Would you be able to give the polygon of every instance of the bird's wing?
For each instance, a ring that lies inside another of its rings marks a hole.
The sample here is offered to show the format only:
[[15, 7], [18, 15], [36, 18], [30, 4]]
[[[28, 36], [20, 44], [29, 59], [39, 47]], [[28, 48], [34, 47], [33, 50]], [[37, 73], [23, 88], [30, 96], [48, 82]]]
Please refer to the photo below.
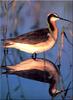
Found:
[[34, 31], [26, 33], [15, 38], [12, 40], [18, 43], [22, 43], [31, 44], [35, 44], [46, 41], [47, 40], [49, 36], [48, 35], [49, 31], [48, 28], [43, 28], [45, 29], [41, 29]]

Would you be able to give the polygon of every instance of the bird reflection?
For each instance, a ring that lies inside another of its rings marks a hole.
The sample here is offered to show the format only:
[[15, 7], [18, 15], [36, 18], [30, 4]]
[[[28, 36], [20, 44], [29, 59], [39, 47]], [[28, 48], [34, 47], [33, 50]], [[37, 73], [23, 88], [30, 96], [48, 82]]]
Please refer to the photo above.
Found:
[[26, 78], [38, 81], [46, 83], [49, 83], [50, 85], [49, 92], [51, 96], [55, 95], [59, 92], [57, 88], [57, 83], [59, 82], [60, 74], [59, 69], [58, 71], [57, 67], [54, 63], [49, 60], [45, 59], [46, 60], [38, 58], [35, 60], [31, 58], [32, 59], [27, 59], [21, 62], [20, 63], [13, 66], [8, 66], [4, 68], [8, 70], [6, 72], [2, 72], [2, 74], [12, 74], [13, 75], [14, 74], [24, 78]]

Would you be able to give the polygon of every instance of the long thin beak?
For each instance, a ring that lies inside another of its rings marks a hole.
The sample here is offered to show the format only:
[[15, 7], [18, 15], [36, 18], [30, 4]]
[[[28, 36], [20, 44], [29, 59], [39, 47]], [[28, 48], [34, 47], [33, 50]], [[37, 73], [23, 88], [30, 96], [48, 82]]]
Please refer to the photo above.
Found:
[[73, 24], [73, 22], [67, 19], [62, 18], [58, 16], [57, 18], [60, 18], [58, 19], [63, 20], [69, 22]]
[[69, 89], [62, 90], [56, 93], [56, 95], [61, 93], [64, 92], [65, 92], [72, 89], [73, 88], [69, 88]]
[[67, 19], [66, 19], [59, 17], [57, 17], [61, 20], [63, 20], [69, 22], [73, 24], [73, 22]]

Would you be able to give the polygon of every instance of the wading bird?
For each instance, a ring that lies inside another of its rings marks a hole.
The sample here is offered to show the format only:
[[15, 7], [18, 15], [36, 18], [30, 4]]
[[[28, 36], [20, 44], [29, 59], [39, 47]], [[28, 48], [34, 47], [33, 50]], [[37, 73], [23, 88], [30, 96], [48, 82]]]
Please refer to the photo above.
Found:
[[57, 67], [54, 63], [49, 60], [45, 59], [45, 66], [44, 63], [44, 59], [36, 58], [36, 60], [35, 60], [31, 58], [29, 59], [27, 59], [23, 61], [18, 64], [11, 66], [2, 67], [0, 68], [4, 68], [8, 70], [6, 72], [2, 72], [2, 74], [7, 74], [5, 73], [13, 75], [14, 74], [24, 78], [26, 78], [38, 81], [46, 83], [49, 83], [50, 85], [49, 92], [51, 96], [53, 96], [57, 94], [59, 94], [57, 93], [61, 91], [58, 91], [57, 86], [57, 85], [59, 82], [60, 77], [60, 73], [58, 69], [57, 68]]
[[[34, 54], [43, 52], [48, 50], [52, 48], [55, 44], [57, 40], [58, 34], [58, 29], [56, 25], [56, 21], [60, 19], [60, 20], [64, 20], [70, 22], [72, 22], [66, 19], [64, 19], [60, 17], [56, 14], [51, 14], [53, 13], [49, 14], [48, 15], [47, 20], [48, 24], [48, 28], [39, 29], [31, 32], [29, 32], [25, 34], [18, 36], [15, 38], [5, 40], [4, 45], [5, 48], [15, 48], [28, 53]], [[34, 57], [35, 58], [37, 58], [32, 55], [32, 59]]]

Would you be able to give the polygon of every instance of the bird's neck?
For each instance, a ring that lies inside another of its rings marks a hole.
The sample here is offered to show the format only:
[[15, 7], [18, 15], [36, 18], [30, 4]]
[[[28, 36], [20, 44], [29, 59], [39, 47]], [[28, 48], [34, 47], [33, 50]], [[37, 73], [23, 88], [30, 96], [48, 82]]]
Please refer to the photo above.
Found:
[[50, 32], [54, 39], [57, 40], [58, 33], [58, 29], [56, 25], [56, 22], [55, 21], [51, 21], [51, 23], [49, 20], [48, 27]]

